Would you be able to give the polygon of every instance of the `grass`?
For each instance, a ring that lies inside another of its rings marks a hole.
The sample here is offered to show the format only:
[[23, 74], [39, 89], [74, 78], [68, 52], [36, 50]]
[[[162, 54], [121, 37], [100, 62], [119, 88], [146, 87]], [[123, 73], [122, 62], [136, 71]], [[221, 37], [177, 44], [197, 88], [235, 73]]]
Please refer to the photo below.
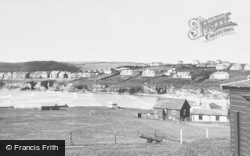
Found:
[[[160, 144], [147, 144], [145, 140], [138, 137], [139, 133], [154, 135], [156, 129], [157, 136], [162, 136], [179, 139], [179, 133], [181, 128], [183, 131], [183, 140], [186, 142], [190, 142], [206, 138], [205, 137], [205, 130], [209, 129], [209, 137], [213, 138], [222, 137], [229, 137], [229, 126], [226, 124], [211, 124], [193, 123], [155, 120], [143, 119], [133, 117], [134, 113], [142, 111], [136, 109], [114, 110], [107, 109], [106, 107], [74, 107], [64, 111], [42, 111], [35, 109], [0, 109], [0, 123], [1, 127], [0, 132], [0, 140], [18, 139], [22, 140], [24, 139], [33, 140], [42, 139], [49, 140], [51, 139], [66, 140], [66, 145], [70, 145], [70, 132], [73, 132], [73, 143], [82, 147], [67, 147], [66, 151], [66, 155], [150, 155], [167, 155], [171, 153], [177, 152], [181, 145], [177, 142], [165, 140]], [[117, 139], [117, 144], [114, 144], [114, 132], [116, 133]]]

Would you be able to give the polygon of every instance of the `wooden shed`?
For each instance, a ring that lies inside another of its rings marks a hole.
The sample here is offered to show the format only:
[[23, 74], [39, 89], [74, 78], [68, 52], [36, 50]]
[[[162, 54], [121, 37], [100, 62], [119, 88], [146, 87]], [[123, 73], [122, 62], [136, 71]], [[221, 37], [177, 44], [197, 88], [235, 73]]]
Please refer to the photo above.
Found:
[[176, 120], [186, 120], [190, 118], [190, 106], [187, 100], [185, 99], [166, 98], [165, 98], [158, 98], [153, 108], [158, 110], [162, 110], [162, 116], [169, 119]]
[[58, 105], [58, 103], [52, 102], [44, 102], [46, 103], [42, 103], [41, 106], [41, 110], [64, 110], [68, 108], [68, 105], [67, 104], [63, 105]]
[[229, 117], [230, 122], [231, 144], [231, 149], [234, 154], [234, 156], [250, 156], [250, 80], [245, 80], [243, 81], [234, 82], [232, 83], [222, 84], [221, 87], [223, 90], [228, 89], [230, 92], [230, 98]]

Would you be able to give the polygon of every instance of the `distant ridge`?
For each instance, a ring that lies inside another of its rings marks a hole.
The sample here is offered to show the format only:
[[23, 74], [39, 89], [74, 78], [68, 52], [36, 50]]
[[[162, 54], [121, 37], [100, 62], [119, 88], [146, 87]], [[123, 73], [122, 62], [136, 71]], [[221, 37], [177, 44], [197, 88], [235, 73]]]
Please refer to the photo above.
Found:
[[58, 70], [69, 71], [74, 72], [79, 71], [80, 68], [75, 66], [74, 64], [66, 63], [62, 62], [50, 61], [30, 61], [30, 62], [12, 63], [0, 62], [0, 72], [11, 72], [20, 71], [24, 72], [41, 71], [47, 71]]

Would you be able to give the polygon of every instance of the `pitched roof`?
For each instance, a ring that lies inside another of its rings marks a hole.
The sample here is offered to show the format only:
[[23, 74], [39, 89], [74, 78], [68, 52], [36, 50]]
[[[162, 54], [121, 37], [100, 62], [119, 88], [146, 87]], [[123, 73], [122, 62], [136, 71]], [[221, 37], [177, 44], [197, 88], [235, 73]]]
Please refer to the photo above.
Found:
[[228, 111], [225, 109], [208, 109], [196, 108], [192, 108], [191, 110], [191, 114], [196, 115], [215, 115], [226, 116], [228, 115]]
[[225, 84], [221, 84], [221, 89], [226, 89], [237, 88], [241, 88], [250, 89], [250, 80], [241, 80], [243, 81], [239, 81]]
[[222, 107], [214, 103], [211, 103], [208, 105], [212, 108], [220, 108]]
[[158, 98], [154, 106], [152, 107], [155, 109], [175, 109], [179, 110], [181, 109], [183, 105], [186, 100], [187, 99], [182, 99], [166, 98]]

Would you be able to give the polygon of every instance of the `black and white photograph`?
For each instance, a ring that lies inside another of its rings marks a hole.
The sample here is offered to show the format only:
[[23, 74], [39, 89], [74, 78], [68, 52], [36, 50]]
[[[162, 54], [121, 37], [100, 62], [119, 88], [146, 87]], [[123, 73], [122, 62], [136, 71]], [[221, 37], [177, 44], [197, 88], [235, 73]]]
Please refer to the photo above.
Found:
[[0, 156], [143, 156], [250, 156], [250, 1], [244, 0], [132, 0], [0, 0]]

